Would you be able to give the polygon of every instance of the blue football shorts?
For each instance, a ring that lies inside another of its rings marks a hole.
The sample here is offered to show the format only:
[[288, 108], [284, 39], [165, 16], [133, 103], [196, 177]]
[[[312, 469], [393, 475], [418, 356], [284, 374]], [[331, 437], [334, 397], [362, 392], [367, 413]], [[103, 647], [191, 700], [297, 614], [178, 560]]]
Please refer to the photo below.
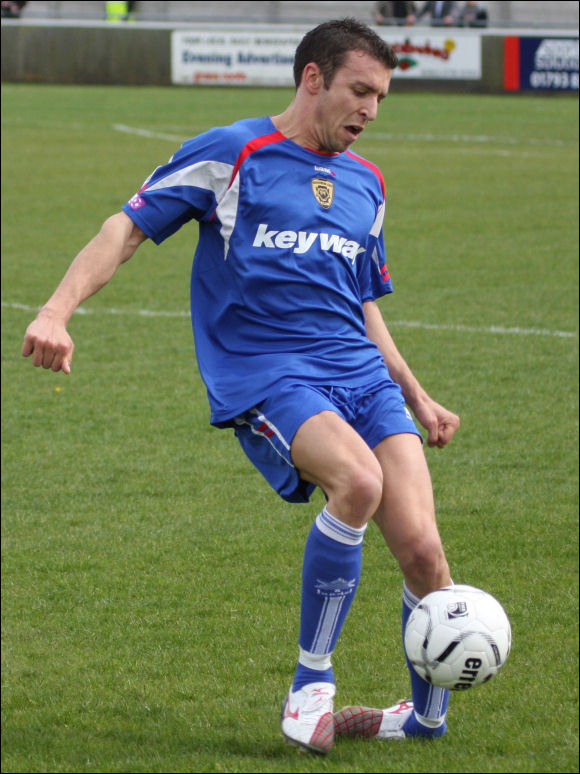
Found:
[[288, 384], [280, 387], [269, 397], [251, 409], [236, 417], [232, 422], [236, 436], [249, 459], [264, 476], [273, 489], [284, 499], [290, 502], [308, 502], [316, 486], [300, 478], [298, 470], [294, 467], [290, 452], [291, 443], [299, 427], [310, 417], [327, 410], [333, 411], [351, 425], [372, 449], [388, 436], [404, 433], [412, 433], [422, 438], [405, 403], [399, 386], [391, 381], [369, 387], [353, 388], [312, 386], [304, 384]]

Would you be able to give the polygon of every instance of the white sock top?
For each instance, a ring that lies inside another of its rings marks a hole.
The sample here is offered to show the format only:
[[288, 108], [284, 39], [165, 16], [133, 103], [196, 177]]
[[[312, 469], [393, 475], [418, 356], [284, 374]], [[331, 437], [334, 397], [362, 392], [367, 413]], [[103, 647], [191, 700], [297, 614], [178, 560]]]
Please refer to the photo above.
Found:
[[364, 525], [361, 529], [346, 524], [335, 517], [324, 507], [320, 514], [316, 517], [316, 524], [319, 530], [328, 537], [344, 544], [351, 545], [357, 545], [361, 543], [368, 525]]

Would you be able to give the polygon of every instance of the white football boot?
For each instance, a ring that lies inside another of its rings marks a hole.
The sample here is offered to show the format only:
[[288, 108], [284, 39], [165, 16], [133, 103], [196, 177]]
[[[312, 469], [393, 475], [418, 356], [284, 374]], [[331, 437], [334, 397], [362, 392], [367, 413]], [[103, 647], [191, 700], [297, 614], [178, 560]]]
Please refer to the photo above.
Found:
[[334, 718], [335, 727], [333, 732], [340, 736], [374, 738], [381, 739], [385, 738], [402, 739], [406, 737], [403, 727], [413, 710], [413, 703], [409, 701], [402, 701], [391, 707], [383, 710], [357, 706], [347, 706], [335, 713]]
[[315, 682], [307, 685], [295, 692], [290, 691], [283, 702], [281, 719], [282, 733], [288, 742], [303, 749], [325, 755], [331, 749], [334, 738], [334, 725], [333, 702], [336, 689], [334, 684], [326, 682]]

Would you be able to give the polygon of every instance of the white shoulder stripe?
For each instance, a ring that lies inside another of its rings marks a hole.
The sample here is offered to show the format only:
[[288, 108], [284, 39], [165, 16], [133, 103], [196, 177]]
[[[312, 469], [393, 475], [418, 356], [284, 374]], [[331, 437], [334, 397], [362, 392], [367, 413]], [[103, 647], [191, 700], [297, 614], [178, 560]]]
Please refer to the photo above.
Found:
[[382, 229], [384, 219], [385, 209], [385, 203], [383, 202], [379, 208], [378, 212], [372, 227], [370, 231], [370, 234], [375, 237], [378, 237]]
[[218, 203], [227, 190], [233, 170], [233, 165], [222, 162], [208, 160], [196, 163], [175, 171], [145, 189], [151, 191], [177, 186], [191, 186], [214, 192]]
[[236, 224], [238, 208], [240, 183], [240, 175], [238, 173], [231, 185], [220, 200], [216, 212], [221, 224], [220, 233], [224, 241], [224, 261], [228, 256], [230, 239]]

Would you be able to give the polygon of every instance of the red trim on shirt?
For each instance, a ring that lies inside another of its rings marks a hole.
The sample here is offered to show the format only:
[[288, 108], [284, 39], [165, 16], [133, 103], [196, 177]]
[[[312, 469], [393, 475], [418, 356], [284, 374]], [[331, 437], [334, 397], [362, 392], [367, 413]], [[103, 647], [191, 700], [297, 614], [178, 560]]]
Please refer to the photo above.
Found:
[[280, 132], [275, 130], [275, 132], [255, 138], [245, 145], [239, 155], [234, 166], [230, 182], [230, 186], [235, 178], [241, 165], [250, 154], [269, 144], [282, 141], [288, 139]]
[[379, 180], [381, 187], [382, 192], [384, 198], [386, 191], [384, 179], [380, 170], [376, 165], [369, 161], [347, 150], [345, 153], [350, 157], [358, 161], [369, 168], [375, 173]]
[[337, 152], [326, 153], [322, 151], [316, 150], [307, 146], [303, 146], [304, 148], [310, 152], [314, 153], [321, 156], [330, 157], [334, 157], [340, 155], [340, 154], [341, 153]]

